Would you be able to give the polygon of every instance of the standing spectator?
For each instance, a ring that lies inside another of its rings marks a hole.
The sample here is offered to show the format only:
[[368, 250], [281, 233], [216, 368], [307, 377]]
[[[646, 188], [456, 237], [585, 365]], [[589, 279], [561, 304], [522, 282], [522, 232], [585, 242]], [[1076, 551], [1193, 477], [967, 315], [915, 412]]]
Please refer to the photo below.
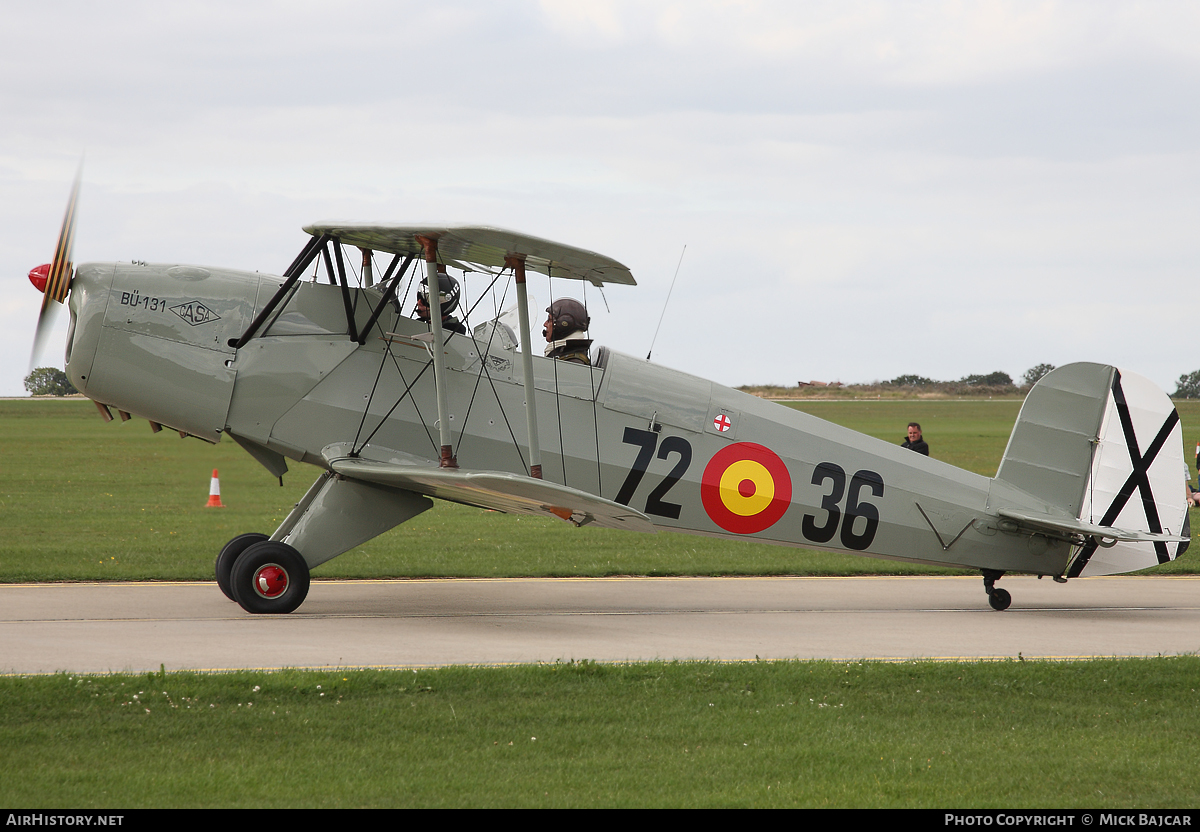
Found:
[[907, 438], [900, 446], [915, 451], [924, 455], [929, 456], [929, 447], [927, 442], [923, 440], [921, 426], [915, 422], [908, 423]]

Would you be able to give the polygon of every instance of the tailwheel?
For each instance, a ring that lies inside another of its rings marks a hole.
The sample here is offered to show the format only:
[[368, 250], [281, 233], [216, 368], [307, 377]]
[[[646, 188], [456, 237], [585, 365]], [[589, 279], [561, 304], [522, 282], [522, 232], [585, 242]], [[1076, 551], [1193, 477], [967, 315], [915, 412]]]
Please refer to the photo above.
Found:
[[268, 540], [250, 545], [234, 563], [230, 577], [231, 588], [237, 603], [248, 612], [259, 614], [284, 614], [293, 611], [305, 600], [310, 584], [309, 568], [298, 551], [285, 543]]
[[214, 568], [217, 583], [222, 592], [231, 600], [237, 601], [231, 588], [230, 577], [235, 561], [250, 546], [263, 541], [269, 540], [269, 536], [261, 533], [246, 533], [238, 536], [230, 540], [222, 549], [216, 559]]
[[1011, 604], [1011, 596], [1009, 592], [1003, 589], [997, 588], [993, 585], [1005, 574], [999, 570], [982, 570], [986, 592], [988, 596], [989, 604], [994, 610], [1001, 611], [1008, 609]]

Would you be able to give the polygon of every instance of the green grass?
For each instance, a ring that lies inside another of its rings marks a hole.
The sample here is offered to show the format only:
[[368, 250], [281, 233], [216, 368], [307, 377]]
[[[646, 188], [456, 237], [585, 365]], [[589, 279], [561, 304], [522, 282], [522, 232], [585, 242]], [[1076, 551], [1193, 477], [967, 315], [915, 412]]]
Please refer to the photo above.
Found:
[[[0, 581], [73, 580], [211, 580], [214, 555], [227, 540], [243, 531], [272, 531], [315, 478], [316, 468], [294, 464], [282, 488], [231, 440], [213, 446], [166, 431], [152, 435], [144, 421], [104, 423], [88, 401], [0, 401], [0, 511], [6, 532], [0, 543]], [[671, 533], [644, 535], [598, 529], [566, 530], [556, 521], [501, 515], [439, 502], [436, 508], [315, 570], [314, 577], [700, 575], [758, 575], [951, 574], [955, 571], [808, 550]], [[897, 444], [908, 421], [920, 421], [936, 457], [984, 475], [994, 475], [1021, 403], [1015, 401], [919, 401], [899, 402], [799, 402], [788, 405]], [[1200, 436], [1200, 411], [1200, 402], [1179, 402], [1188, 449]], [[219, 468], [225, 509], [205, 509], [211, 469]], [[1186, 557], [1152, 571], [1193, 574], [1193, 561]]]
[[[1199, 658], [1181, 657], [1122, 661], [973, 663], [694, 663], [611, 666], [584, 661], [537, 666], [435, 670], [17, 677], [0, 678], [0, 802], [35, 809], [136, 807], [655, 806], [1089, 808], [1192, 807], [1200, 797], [1189, 771], [1197, 736]], [[308, 466], [292, 472], [282, 489], [232, 442], [214, 446], [148, 430], [144, 422], [103, 424], [88, 402], [0, 402], [0, 510], [6, 533], [0, 543], [0, 581], [60, 579], [211, 579], [212, 557], [237, 532], [274, 527], [316, 474]], [[925, 573], [933, 571], [890, 562], [674, 534], [642, 535], [582, 529], [563, 547], [561, 524], [442, 505], [319, 569], [316, 576]], [[797, 402], [818, 416], [897, 443], [908, 420], [921, 421], [936, 457], [984, 474], [995, 473], [1019, 402]], [[1188, 450], [1200, 435], [1200, 403], [1180, 403]], [[206, 509], [208, 476], [219, 467], [226, 510]], [[1187, 557], [1157, 571], [1186, 571]]]
[[449, 668], [433, 670], [31, 677], [0, 680], [0, 803], [27, 808], [150, 807], [588, 807], [592, 806], [1102, 808], [1195, 807], [1200, 789], [1190, 772], [1200, 726], [1200, 658], [1184, 658], [1066, 663], [698, 663], [609, 666], [586, 662], [502, 668]]
[[908, 421], [918, 421], [922, 426], [923, 436], [930, 445], [932, 456], [956, 466], [990, 477], [995, 475], [1021, 406], [1022, 400], [968, 400], [865, 401], [789, 402], [785, 405], [898, 445], [905, 439]]

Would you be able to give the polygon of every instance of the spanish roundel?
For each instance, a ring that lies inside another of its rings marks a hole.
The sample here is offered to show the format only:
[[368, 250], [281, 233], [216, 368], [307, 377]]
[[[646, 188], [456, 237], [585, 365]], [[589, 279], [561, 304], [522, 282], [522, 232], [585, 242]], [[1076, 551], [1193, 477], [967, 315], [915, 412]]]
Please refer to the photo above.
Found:
[[752, 534], [769, 528], [783, 516], [791, 502], [791, 480], [785, 464], [774, 452], [764, 446], [747, 442], [733, 443], [714, 454], [705, 468], [701, 482], [702, 503], [708, 516], [724, 530], [739, 534]]

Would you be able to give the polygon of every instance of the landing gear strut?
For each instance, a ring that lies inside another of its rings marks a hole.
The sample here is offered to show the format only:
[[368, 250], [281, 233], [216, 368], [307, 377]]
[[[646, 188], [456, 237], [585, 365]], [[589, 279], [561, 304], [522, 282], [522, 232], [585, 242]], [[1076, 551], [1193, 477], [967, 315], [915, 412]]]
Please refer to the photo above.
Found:
[[982, 570], [985, 587], [990, 606], [995, 610], [1000, 611], [1006, 610], [1011, 605], [1011, 596], [1009, 592], [1001, 588], [997, 588], [993, 585], [1004, 575], [1004, 571], [994, 570]]

